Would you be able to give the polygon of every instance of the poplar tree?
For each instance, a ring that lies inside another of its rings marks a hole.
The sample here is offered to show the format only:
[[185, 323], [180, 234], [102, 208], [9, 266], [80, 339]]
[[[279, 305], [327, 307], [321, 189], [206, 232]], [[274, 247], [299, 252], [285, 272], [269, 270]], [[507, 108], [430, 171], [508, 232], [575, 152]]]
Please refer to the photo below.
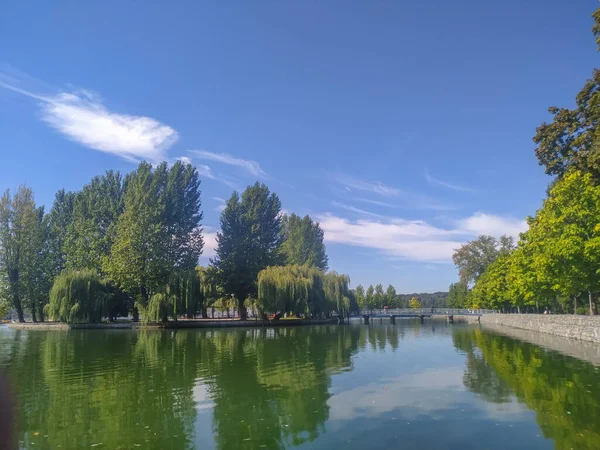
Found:
[[37, 235], [39, 231], [38, 224], [39, 212], [36, 208], [32, 190], [25, 186], [20, 186], [13, 197], [8, 189], [0, 199], [0, 272], [5, 280], [5, 295], [9, 298], [12, 305], [16, 310], [19, 322], [24, 322], [23, 300], [26, 296], [27, 273], [32, 273], [31, 265], [37, 262], [36, 254], [41, 252]]
[[319, 223], [315, 222], [307, 215], [303, 218], [293, 213], [290, 215], [284, 215], [282, 219], [282, 231], [283, 241], [281, 247], [281, 251], [285, 259], [285, 263], [291, 265], [307, 265], [316, 267], [325, 272], [328, 268], [328, 259], [324, 242], [324, 232], [320, 227]]
[[154, 172], [150, 164], [142, 162], [136, 171], [129, 175], [124, 202], [124, 211], [119, 217], [116, 225], [115, 240], [110, 251], [110, 257], [105, 259], [103, 269], [114, 283], [134, 298], [135, 302], [132, 312], [135, 320], [137, 320], [139, 310], [145, 311], [151, 295], [158, 293], [159, 289], [166, 284], [169, 269], [167, 260], [168, 240], [167, 229], [163, 222], [165, 204], [162, 190], [166, 183], [166, 164], [160, 164]]
[[212, 262], [216, 269], [219, 283], [226, 295], [232, 296], [237, 300], [239, 315], [242, 320], [247, 316], [245, 302], [249, 296], [256, 296], [257, 292], [256, 280], [259, 272], [266, 267], [277, 265], [281, 260], [280, 248], [281, 240], [281, 203], [276, 194], [270, 192], [266, 185], [257, 183], [246, 189], [240, 198], [238, 193], [234, 192], [227, 202], [220, 219], [221, 230], [217, 235], [216, 257]]

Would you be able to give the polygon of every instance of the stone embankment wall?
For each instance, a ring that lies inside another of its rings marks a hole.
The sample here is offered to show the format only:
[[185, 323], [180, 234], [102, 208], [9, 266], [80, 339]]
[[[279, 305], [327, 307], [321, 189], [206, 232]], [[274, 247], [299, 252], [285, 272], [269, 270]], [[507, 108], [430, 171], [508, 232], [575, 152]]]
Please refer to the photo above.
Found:
[[539, 332], [586, 341], [588, 341], [600, 344], [600, 316], [549, 315], [523, 314], [486, 314], [481, 317], [481, 324], [489, 324]]

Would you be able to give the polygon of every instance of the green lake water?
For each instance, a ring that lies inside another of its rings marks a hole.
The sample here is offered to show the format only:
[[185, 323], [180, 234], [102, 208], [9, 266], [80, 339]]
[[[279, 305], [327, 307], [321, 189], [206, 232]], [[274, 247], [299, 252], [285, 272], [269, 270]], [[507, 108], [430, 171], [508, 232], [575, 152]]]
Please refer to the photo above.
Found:
[[416, 449], [497, 450], [520, 449], [600, 449], [600, 369], [592, 364], [485, 330], [476, 325], [449, 325], [443, 322], [420, 323], [407, 320], [391, 326], [386, 324], [253, 329], [182, 330], [176, 331], [87, 330], [66, 332], [19, 331], [0, 326], [0, 372], [10, 377], [18, 404], [18, 437], [21, 448], [46, 449], [191, 449]]

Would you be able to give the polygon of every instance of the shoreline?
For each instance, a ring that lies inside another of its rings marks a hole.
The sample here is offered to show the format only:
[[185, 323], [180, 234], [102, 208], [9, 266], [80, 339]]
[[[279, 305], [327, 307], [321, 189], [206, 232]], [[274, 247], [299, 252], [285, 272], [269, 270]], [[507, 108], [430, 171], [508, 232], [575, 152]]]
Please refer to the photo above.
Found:
[[156, 329], [189, 329], [212, 328], [230, 328], [249, 327], [253, 328], [291, 326], [330, 325], [340, 323], [336, 317], [329, 319], [305, 319], [269, 321], [257, 320], [248, 320], [242, 321], [235, 319], [204, 319], [188, 320], [170, 321], [166, 323], [151, 323], [143, 324], [139, 322], [88, 323], [78, 323], [70, 324], [58, 322], [36, 322], [13, 323], [7, 324], [9, 328], [20, 330], [52, 330], [56, 331], [61, 330], [65, 331], [86, 329], [113, 330]]

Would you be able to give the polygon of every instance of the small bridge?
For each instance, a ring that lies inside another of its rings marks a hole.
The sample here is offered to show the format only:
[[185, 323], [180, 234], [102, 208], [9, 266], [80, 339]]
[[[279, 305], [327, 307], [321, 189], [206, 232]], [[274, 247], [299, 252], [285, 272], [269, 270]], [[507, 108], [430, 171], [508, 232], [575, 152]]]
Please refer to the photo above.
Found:
[[448, 318], [449, 322], [453, 323], [454, 317], [455, 315], [464, 316], [473, 316], [479, 318], [484, 314], [492, 314], [496, 311], [477, 309], [478, 310], [464, 309], [434, 308], [422, 308], [418, 309], [387, 309], [379, 310], [361, 311], [360, 314], [363, 318], [365, 324], [368, 324], [371, 318], [389, 318], [391, 323], [396, 323], [396, 318], [419, 318], [422, 324], [425, 318], [429, 318], [433, 316], [444, 316]]

